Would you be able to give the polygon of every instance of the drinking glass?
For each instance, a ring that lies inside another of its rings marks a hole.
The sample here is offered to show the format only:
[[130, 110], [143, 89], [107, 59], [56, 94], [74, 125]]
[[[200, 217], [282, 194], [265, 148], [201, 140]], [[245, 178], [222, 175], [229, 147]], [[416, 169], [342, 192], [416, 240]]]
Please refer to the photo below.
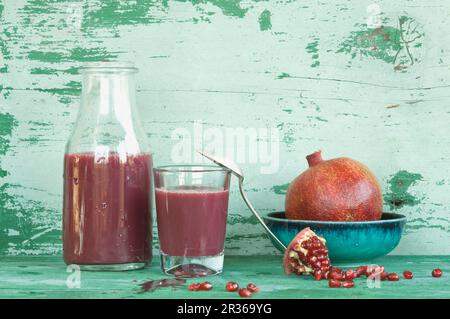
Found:
[[158, 232], [160, 248], [161, 268], [164, 273], [182, 277], [196, 277], [221, 273], [223, 268], [224, 249], [231, 171], [218, 166], [192, 165], [172, 165], [159, 167], [154, 169], [154, 177]]

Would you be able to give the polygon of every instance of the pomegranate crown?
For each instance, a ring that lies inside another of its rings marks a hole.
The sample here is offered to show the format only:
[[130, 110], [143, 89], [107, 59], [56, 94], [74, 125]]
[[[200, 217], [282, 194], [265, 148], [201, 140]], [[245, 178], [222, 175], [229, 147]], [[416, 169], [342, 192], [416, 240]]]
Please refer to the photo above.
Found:
[[321, 153], [321, 150], [319, 150], [315, 152], [306, 156], [307, 162], [308, 160], [309, 167], [311, 167], [323, 161]]

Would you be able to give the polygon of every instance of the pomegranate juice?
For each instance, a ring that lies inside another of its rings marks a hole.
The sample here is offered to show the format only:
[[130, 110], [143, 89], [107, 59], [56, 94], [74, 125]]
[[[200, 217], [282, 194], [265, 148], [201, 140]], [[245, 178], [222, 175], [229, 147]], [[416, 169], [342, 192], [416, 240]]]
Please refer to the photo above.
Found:
[[156, 188], [156, 202], [159, 238], [161, 251], [165, 254], [171, 256], [184, 256], [188, 257], [205, 256], [215, 256], [222, 252], [224, 248], [228, 202], [229, 195], [228, 190], [217, 189], [200, 186], [186, 186], [169, 190]]
[[67, 264], [78, 264], [82, 265], [103, 264], [138, 263], [149, 262], [151, 258], [151, 196], [152, 192], [151, 185], [152, 158], [150, 154], [129, 155], [124, 158], [114, 153], [105, 157], [90, 153], [82, 154], [66, 154], [64, 161], [64, 199], [63, 222], [63, 241], [64, 259]]

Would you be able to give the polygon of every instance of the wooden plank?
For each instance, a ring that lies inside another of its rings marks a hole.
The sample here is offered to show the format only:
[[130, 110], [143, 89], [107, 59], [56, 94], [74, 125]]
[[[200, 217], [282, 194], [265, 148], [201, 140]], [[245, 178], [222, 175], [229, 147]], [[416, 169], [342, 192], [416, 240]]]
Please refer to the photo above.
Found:
[[[365, 278], [355, 279], [355, 289], [330, 289], [326, 280], [318, 282], [309, 276], [284, 276], [281, 266], [281, 256], [261, 256], [257, 257], [227, 256], [225, 260], [225, 271], [220, 275], [206, 278], [215, 286], [210, 292], [189, 292], [186, 286], [178, 288], [161, 288], [152, 292], [142, 293], [137, 285], [146, 281], [164, 278], [159, 269], [159, 261], [155, 260], [150, 267], [142, 270], [125, 272], [81, 272], [81, 288], [68, 288], [66, 284], [68, 273], [60, 257], [31, 256], [2, 258], [0, 270], [0, 298], [181, 298], [217, 298], [222, 299], [239, 298], [237, 294], [228, 292], [223, 288], [230, 279], [242, 285], [252, 282], [262, 289], [255, 298], [373, 298], [450, 298], [450, 288], [450, 256], [392, 256], [379, 259], [376, 263], [384, 265], [387, 271], [401, 273], [406, 269], [414, 273], [414, 280], [406, 280], [401, 277], [400, 282], [380, 282], [380, 288], [369, 288]], [[439, 266], [445, 272], [441, 278], [431, 278], [431, 270]], [[200, 279], [189, 279], [187, 284], [197, 282]]]

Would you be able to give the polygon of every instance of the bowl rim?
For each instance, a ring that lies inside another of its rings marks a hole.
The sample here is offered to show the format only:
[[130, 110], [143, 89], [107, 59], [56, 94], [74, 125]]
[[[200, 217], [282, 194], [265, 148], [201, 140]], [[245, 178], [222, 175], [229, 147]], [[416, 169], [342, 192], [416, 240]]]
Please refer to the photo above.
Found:
[[261, 216], [264, 220], [276, 222], [285, 222], [293, 224], [302, 224], [306, 223], [320, 225], [357, 225], [380, 224], [397, 222], [406, 221], [406, 216], [401, 214], [388, 212], [383, 212], [382, 216], [386, 214], [392, 215], [393, 218], [368, 221], [329, 221], [307, 220], [289, 220], [289, 219], [270, 216], [275, 214], [286, 213], [283, 211], [276, 211], [274, 212], [270, 212], [265, 214]]

